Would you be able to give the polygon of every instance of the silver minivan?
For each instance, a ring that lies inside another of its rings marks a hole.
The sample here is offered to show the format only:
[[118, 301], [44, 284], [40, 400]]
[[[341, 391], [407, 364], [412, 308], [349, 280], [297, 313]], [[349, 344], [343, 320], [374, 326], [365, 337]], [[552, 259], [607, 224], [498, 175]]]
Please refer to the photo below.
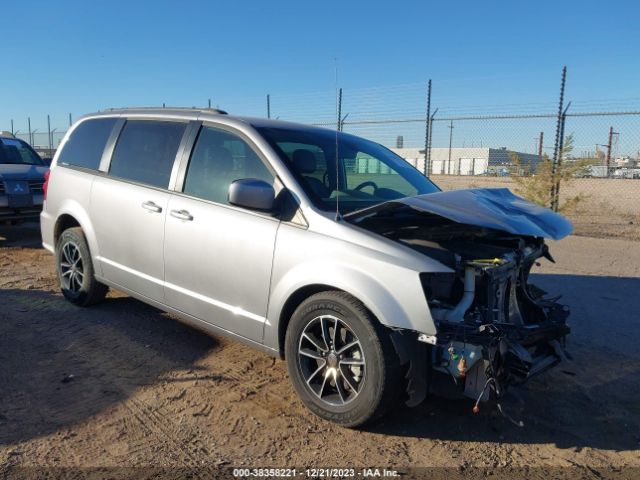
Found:
[[230, 116], [220, 110], [164, 109], [113, 109], [83, 117], [67, 133], [56, 154], [47, 179], [41, 226], [44, 247], [53, 253], [63, 295], [75, 305], [88, 306], [102, 301], [109, 286], [171, 313], [190, 325], [213, 334], [224, 334], [286, 360], [293, 386], [307, 407], [321, 417], [346, 426], [357, 426], [376, 418], [400, 402], [416, 406], [430, 393], [445, 393], [473, 398], [475, 412], [482, 401], [499, 402], [507, 387], [520, 384], [563, 359], [569, 309], [529, 283], [529, 271], [541, 256], [553, 261], [544, 238], [561, 239], [573, 229], [565, 218], [501, 189], [476, 189], [444, 192], [404, 160], [382, 145], [345, 133], [280, 121]]

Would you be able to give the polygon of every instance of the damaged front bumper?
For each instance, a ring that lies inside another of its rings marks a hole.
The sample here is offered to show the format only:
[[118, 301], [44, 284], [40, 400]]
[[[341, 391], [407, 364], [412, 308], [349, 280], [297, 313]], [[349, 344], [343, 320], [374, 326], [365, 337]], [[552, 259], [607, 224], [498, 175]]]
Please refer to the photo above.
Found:
[[533, 325], [487, 324], [477, 327], [468, 325], [440, 324], [436, 344], [431, 350], [431, 366], [433, 370], [450, 376], [463, 394], [475, 400], [484, 401], [502, 396], [508, 387], [521, 385], [530, 379], [554, 366], [567, 357], [564, 349], [567, 335], [571, 332], [565, 321], [570, 311], [564, 306], [558, 305], [553, 314], [545, 324]]
[[[455, 276], [439, 277], [437, 273], [423, 278], [424, 289], [432, 307], [431, 311], [437, 330], [437, 335], [420, 334], [416, 337], [402, 334], [405, 339], [413, 337], [413, 343], [423, 345], [413, 348], [397, 337], [395, 341], [412, 365], [409, 369], [409, 405], [418, 404], [428, 392], [449, 396], [453, 394], [469, 397], [476, 401], [475, 412], [480, 401], [497, 400], [511, 387], [519, 385], [554, 366], [567, 357], [564, 348], [570, 329], [567, 323], [570, 308], [557, 302], [558, 298], [545, 298], [545, 292], [528, 283], [529, 272], [536, 259], [544, 256], [552, 260], [544, 243], [517, 249], [515, 253], [488, 260], [460, 259]], [[426, 359], [424, 369], [417, 364]]]

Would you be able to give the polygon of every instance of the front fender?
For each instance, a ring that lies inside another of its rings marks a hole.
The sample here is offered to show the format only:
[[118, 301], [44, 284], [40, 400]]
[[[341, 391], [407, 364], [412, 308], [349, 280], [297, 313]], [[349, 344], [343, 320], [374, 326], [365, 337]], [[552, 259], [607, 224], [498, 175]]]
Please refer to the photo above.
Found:
[[282, 229], [279, 233], [274, 260], [271, 288], [264, 339], [265, 346], [279, 348], [279, 326], [280, 318], [287, 300], [299, 290], [309, 286], [322, 285], [347, 292], [362, 302], [382, 324], [389, 327], [413, 330], [433, 336], [437, 332], [419, 279], [419, 271], [388, 261], [388, 256], [371, 255], [369, 251], [338, 244], [338, 240], [320, 236], [316, 237], [310, 232], [305, 232], [304, 240], [283, 238]]

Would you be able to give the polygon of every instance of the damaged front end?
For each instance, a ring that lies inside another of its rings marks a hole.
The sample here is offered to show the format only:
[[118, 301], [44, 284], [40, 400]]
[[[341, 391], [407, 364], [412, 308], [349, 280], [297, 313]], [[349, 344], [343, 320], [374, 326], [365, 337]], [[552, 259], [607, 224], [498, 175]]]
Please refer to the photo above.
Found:
[[[558, 298], [547, 298], [544, 291], [529, 283], [529, 273], [539, 257], [551, 258], [543, 239], [523, 238], [501, 235], [494, 232], [478, 238], [466, 245], [444, 242], [453, 251], [455, 274], [421, 274], [421, 281], [438, 331], [432, 351], [431, 365], [434, 370], [451, 376], [461, 387], [464, 395], [476, 399], [487, 400], [491, 391], [499, 398], [509, 386], [521, 384], [558, 363], [564, 356], [563, 349], [569, 329], [565, 322], [569, 314], [568, 307], [557, 302]], [[428, 248], [425, 241], [415, 241], [417, 248]], [[492, 253], [477, 258], [477, 253]]]
[[[499, 191], [503, 203], [496, 202], [496, 191], [476, 190], [474, 198], [479, 200], [464, 211], [465, 221], [475, 214], [478, 219], [471, 224], [461, 222], [455, 211], [447, 213], [442, 197], [455, 192], [438, 193], [396, 202], [389, 208], [381, 208], [354, 216], [354, 223], [407, 246], [449, 267], [450, 273], [421, 273], [420, 279], [437, 332], [436, 336], [420, 335], [418, 340], [429, 345], [426, 362], [420, 348], [412, 345], [407, 334], [395, 335], [394, 342], [411, 365], [409, 371], [409, 404], [418, 404], [428, 392], [449, 393], [453, 384], [453, 391], [476, 400], [475, 412], [480, 401], [500, 398], [510, 386], [518, 385], [555, 365], [565, 357], [564, 348], [566, 337], [570, 330], [566, 323], [570, 309], [528, 282], [531, 269], [541, 257], [553, 261], [543, 237], [560, 238], [571, 231], [570, 224], [560, 216], [544, 209], [544, 221], [534, 213], [537, 207], [507, 192]], [[510, 214], [519, 224], [508, 229]], [[500, 229], [495, 228], [496, 217], [507, 226]], [[429, 202], [433, 196], [438, 197], [435, 207]], [[438, 376], [446, 381], [437, 382]]]

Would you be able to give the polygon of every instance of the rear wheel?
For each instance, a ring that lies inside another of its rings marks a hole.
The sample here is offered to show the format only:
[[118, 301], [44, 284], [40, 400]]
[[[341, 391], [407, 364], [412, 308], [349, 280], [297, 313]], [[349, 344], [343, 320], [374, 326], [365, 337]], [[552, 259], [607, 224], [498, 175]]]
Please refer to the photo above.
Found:
[[383, 415], [393, 404], [401, 390], [402, 376], [398, 358], [386, 331], [359, 301], [344, 292], [331, 291], [319, 293], [308, 298], [296, 309], [289, 324], [285, 341], [285, 351], [289, 372], [295, 389], [306, 406], [318, 416], [347, 427], [360, 426]]
[[66, 299], [79, 306], [88, 306], [99, 302], [105, 298], [109, 288], [95, 279], [92, 261], [86, 239], [80, 227], [74, 227], [66, 230], [61, 234], [56, 246], [56, 258], [57, 272], [61, 290]]

